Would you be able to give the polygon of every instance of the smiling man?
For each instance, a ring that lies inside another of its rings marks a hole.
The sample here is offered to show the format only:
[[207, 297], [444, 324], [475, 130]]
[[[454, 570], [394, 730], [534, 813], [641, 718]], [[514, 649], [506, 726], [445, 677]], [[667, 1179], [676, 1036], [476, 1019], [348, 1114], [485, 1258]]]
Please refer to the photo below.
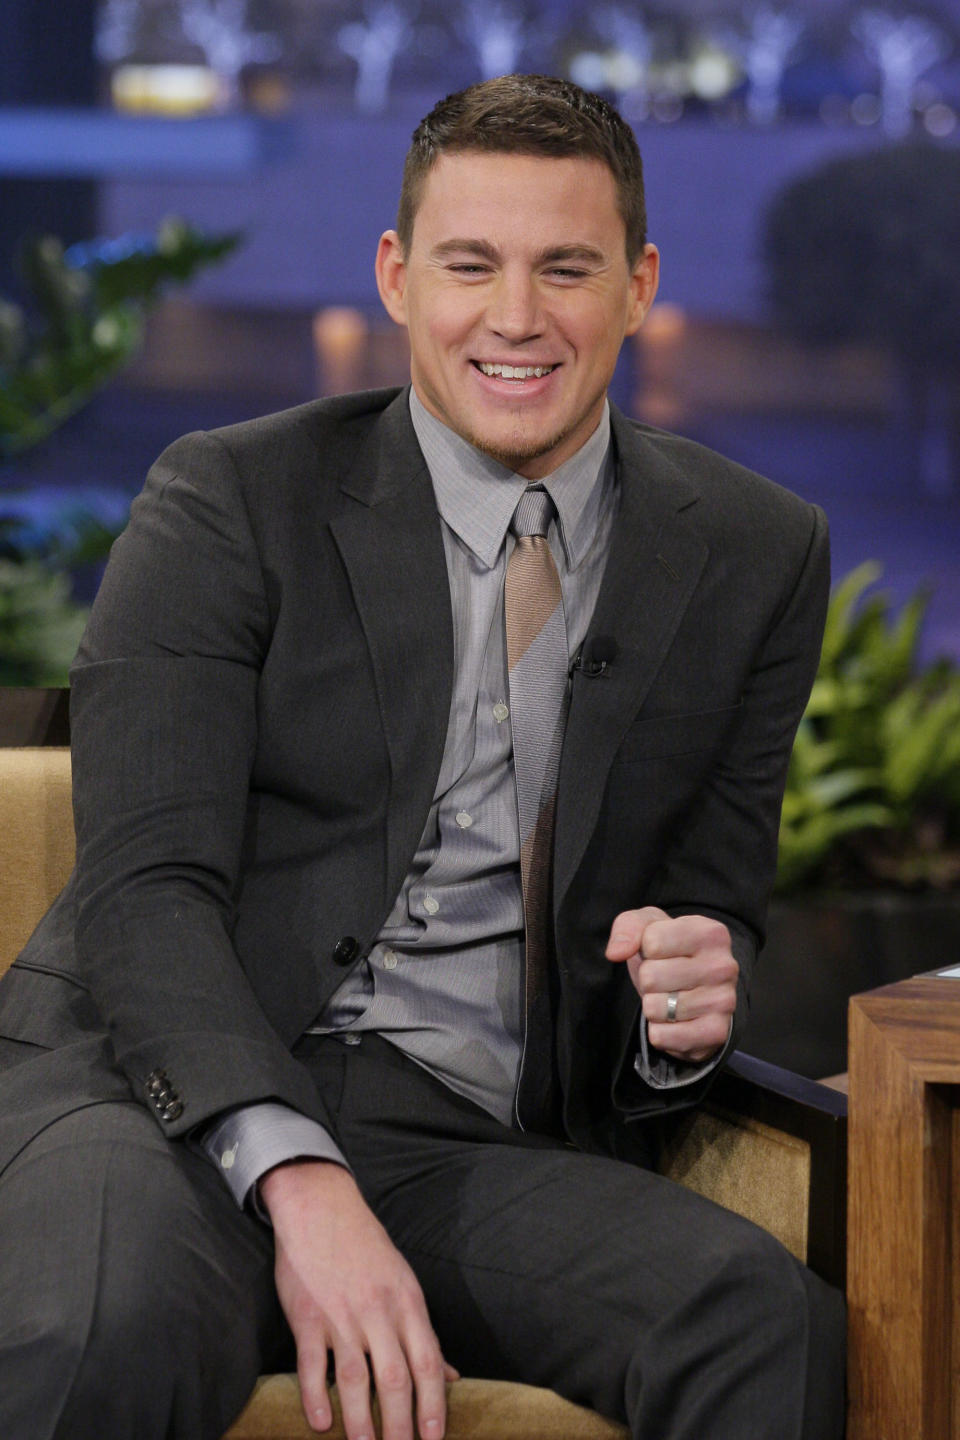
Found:
[[638, 329], [657, 292], [657, 249], [627, 236], [612, 171], [600, 158], [558, 157], [546, 165], [541, 155], [455, 151], [442, 154], [420, 184], [415, 223], [402, 216], [404, 233], [389, 232], [381, 238], [376, 266], [381, 295], [391, 317], [408, 328], [411, 346], [411, 376], [416, 393], [430, 413], [477, 448], [528, 478], [543, 478], [575, 454], [596, 430], [604, 413], [606, 394], [622, 341]]
[[441, 1440], [445, 1380], [460, 1371], [542, 1384], [627, 1422], [636, 1440], [832, 1440], [842, 1434], [842, 1301], [762, 1231], [659, 1177], [650, 1168], [663, 1119], [701, 1099], [738, 1033], [775, 866], [778, 812], [792, 738], [816, 668], [828, 578], [825, 521], [813, 507], [701, 447], [626, 420], [606, 400], [620, 344], [640, 327], [656, 295], [659, 255], [647, 240], [640, 158], [632, 132], [605, 102], [557, 79], [512, 75], [447, 98], [418, 127], [406, 162], [397, 230], [381, 237], [376, 264], [382, 302], [411, 338], [410, 389], [337, 398], [175, 444], [157, 462], [112, 558], [71, 678], [78, 871], [0, 987], [0, 1431], [7, 1440], [217, 1440], [265, 1367], [296, 1362], [310, 1425], [329, 1428], [328, 1364], [336, 1375], [349, 1440], [372, 1440], [371, 1378], [378, 1392], [385, 1440]]

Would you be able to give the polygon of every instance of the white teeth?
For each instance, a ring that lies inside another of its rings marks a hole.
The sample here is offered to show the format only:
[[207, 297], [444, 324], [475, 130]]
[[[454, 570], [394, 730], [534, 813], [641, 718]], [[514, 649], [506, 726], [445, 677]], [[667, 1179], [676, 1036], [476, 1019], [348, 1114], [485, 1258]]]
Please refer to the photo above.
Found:
[[483, 362], [478, 362], [480, 370], [487, 376], [499, 376], [504, 379], [521, 379], [539, 377], [549, 373], [556, 367], [552, 365], [536, 366], [514, 366], [507, 364]]

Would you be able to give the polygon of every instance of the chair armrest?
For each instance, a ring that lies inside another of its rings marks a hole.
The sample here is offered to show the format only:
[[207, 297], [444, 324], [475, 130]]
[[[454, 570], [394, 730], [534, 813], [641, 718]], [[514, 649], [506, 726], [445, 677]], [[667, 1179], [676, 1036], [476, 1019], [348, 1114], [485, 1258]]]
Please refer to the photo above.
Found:
[[[786, 1117], [797, 1107], [831, 1116], [835, 1120], [844, 1119], [847, 1113], [847, 1094], [836, 1087], [809, 1078], [738, 1050], [734, 1052], [718, 1077], [714, 1087], [725, 1091], [732, 1086], [732, 1092], [744, 1098], [749, 1094], [760, 1103], [775, 1105], [783, 1103], [783, 1113]], [[761, 1102], [756, 1098], [762, 1095], [769, 1098]]]
[[0, 686], [0, 747], [68, 746], [70, 741], [69, 720], [69, 690], [65, 688], [13, 687]]

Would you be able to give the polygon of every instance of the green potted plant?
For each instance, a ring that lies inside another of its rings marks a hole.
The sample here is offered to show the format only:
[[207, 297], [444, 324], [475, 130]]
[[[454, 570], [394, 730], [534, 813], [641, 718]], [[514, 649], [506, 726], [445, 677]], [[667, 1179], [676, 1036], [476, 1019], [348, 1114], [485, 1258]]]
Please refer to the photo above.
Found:
[[[0, 299], [0, 464], [37, 445], [87, 404], [127, 364], [141, 344], [148, 311], [169, 285], [186, 283], [202, 267], [225, 257], [238, 243], [238, 235], [205, 236], [180, 220], [167, 220], [153, 238], [95, 242], [66, 251], [55, 237], [43, 237], [24, 244], [20, 264], [28, 308]], [[114, 532], [74, 509], [52, 525], [31, 524], [10, 494], [0, 508], [0, 686], [50, 686], [66, 684], [66, 673], [86, 618], [86, 609], [74, 600], [70, 573], [106, 553]]]
[[777, 893], [771, 910], [768, 940], [757, 978], [746, 1048], [808, 1074], [828, 1074], [845, 1068], [845, 1014], [848, 995], [922, 971], [960, 962], [960, 666], [947, 659], [921, 664], [919, 642], [928, 596], [919, 593], [896, 611], [887, 595], [874, 589], [881, 567], [867, 562], [844, 579], [832, 593], [818, 673], [792, 754], [782, 815]]

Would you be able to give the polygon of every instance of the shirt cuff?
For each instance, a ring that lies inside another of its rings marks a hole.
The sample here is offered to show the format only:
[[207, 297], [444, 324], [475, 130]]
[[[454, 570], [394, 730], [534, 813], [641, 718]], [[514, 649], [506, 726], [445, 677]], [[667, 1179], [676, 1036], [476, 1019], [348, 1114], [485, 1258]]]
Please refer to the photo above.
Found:
[[330, 1160], [349, 1168], [341, 1151], [324, 1127], [288, 1106], [274, 1102], [260, 1102], [230, 1111], [214, 1121], [198, 1139], [200, 1148], [218, 1169], [240, 1207], [250, 1204], [260, 1219], [270, 1219], [258, 1198], [257, 1183], [267, 1171], [282, 1163], [303, 1158]]
[[646, 1018], [641, 1015], [639, 1025], [639, 1052], [635, 1058], [634, 1069], [638, 1076], [654, 1089], [664, 1090], [678, 1088], [696, 1083], [712, 1072], [726, 1056], [733, 1030], [733, 1021], [731, 1017], [727, 1040], [714, 1056], [703, 1062], [693, 1063], [683, 1062], [656, 1050], [649, 1042]]

